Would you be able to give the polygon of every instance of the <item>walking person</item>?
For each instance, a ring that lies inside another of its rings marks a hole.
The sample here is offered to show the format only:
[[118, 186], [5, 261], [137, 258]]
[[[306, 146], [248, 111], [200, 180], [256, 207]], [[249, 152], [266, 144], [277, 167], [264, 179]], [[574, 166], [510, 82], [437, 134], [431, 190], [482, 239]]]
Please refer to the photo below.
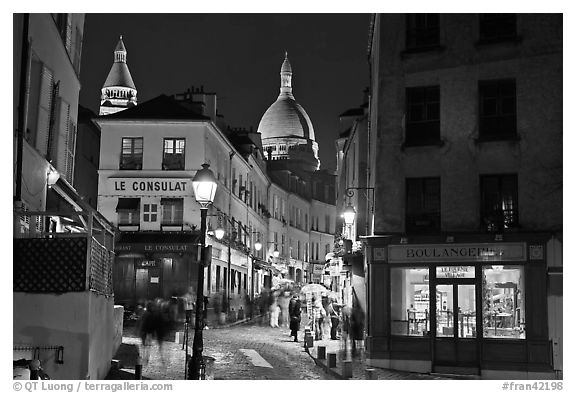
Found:
[[289, 327], [291, 331], [291, 334], [294, 338], [294, 342], [298, 342], [298, 332], [300, 328], [301, 314], [301, 303], [297, 295], [294, 295], [290, 301], [289, 306], [289, 312], [290, 320]]
[[335, 307], [333, 302], [330, 302], [327, 307], [328, 311], [328, 315], [330, 319], [331, 324], [330, 335], [331, 340], [336, 340], [338, 339], [337, 335], [337, 331], [340, 321], [340, 317], [338, 312]]

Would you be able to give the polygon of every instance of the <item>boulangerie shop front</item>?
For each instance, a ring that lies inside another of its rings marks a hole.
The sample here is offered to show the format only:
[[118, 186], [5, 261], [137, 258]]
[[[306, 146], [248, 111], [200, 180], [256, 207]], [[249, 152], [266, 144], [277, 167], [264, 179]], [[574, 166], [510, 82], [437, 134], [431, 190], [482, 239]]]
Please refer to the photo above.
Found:
[[366, 350], [368, 362], [375, 366], [422, 372], [470, 374], [490, 379], [508, 376], [524, 377], [529, 375], [535, 378], [553, 377], [551, 341], [548, 336], [547, 297], [546, 236], [534, 234], [529, 236], [508, 236], [506, 241], [494, 241], [494, 235], [472, 235], [448, 237], [449, 242], [440, 242], [438, 237], [423, 237], [416, 239], [395, 236], [369, 237], [365, 239], [368, 301]]

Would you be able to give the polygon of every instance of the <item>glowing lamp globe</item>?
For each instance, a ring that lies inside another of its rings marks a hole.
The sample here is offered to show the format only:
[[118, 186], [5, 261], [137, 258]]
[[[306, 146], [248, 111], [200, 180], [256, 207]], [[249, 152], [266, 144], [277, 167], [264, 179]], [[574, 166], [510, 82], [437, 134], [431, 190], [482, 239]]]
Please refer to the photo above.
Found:
[[256, 251], [260, 251], [262, 248], [262, 243], [258, 241], [254, 244], [254, 247]]
[[194, 192], [195, 198], [200, 205], [204, 207], [210, 204], [214, 201], [215, 194], [217, 186], [216, 180], [213, 173], [209, 168], [209, 164], [203, 164], [202, 169], [197, 171], [192, 181]]
[[343, 214], [345, 223], [347, 225], [353, 225], [356, 213], [356, 212], [354, 208], [351, 204], [348, 204], [348, 205], [344, 210]]
[[219, 240], [221, 240], [224, 236], [225, 232], [223, 228], [219, 227], [214, 230], [215, 237]]

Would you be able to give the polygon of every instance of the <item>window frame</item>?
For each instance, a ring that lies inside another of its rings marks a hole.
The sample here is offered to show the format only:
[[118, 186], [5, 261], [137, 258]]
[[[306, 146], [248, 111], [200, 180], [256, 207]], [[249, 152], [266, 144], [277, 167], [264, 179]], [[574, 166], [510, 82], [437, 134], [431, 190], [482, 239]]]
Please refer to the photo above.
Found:
[[[424, 14], [406, 14], [405, 21], [405, 45], [406, 51], [422, 51], [439, 48], [440, 46], [440, 14], [431, 13], [433, 14], [422, 13]], [[422, 20], [418, 20], [417, 18], [422, 18]], [[433, 16], [436, 20], [432, 20]], [[437, 22], [434, 24], [430, 22]]]
[[[121, 150], [119, 166], [119, 170], [141, 170], [143, 166], [143, 137], [122, 137], [121, 142]], [[130, 142], [129, 149], [129, 153], [125, 153], [126, 149], [125, 142]], [[141, 146], [137, 147], [135, 143], [139, 141], [141, 142]]]
[[[174, 137], [167, 138], [163, 138], [163, 151], [162, 170], [184, 170], [185, 168], [186, 138]], [[169, 147], [167, 147], [167, 142], [173, 144]], [[179, 145], [180, 141], [182, 144], [181, 148]], [[182, 152], [178, 152], [179, 149]]]
[[[161, 201], [161, 226], [183, 226], [184, 199], [183, 198], [163, 198]], [[167, 216], [166, 211], [169, 206], [171, 206], [170, 217], [169, 221]], [[180, 217], [175, 217], [179, 213]], [[177, 207], [180, 206], [180, 209]]]
[[[480, 176], [480, 224], [482, 229], [487, 232], [501, 232], [519, 227], [518, 183], [518, 174], [486, 174]], [[488, 205], [495, 205], [488, 200], [489, 196], [486, 194], [491, 191], [486, 189], [487, 185], [486, 183], [491, 180], [497, 181], [496, 188], [493, 192], [497, 193], [498, 204], [501, 206], [505, 204], [503, 193], [506, 186], [510, 186], [511, 195], [507, 202], [512, 204], [512, 208], [498, 210], [494, 208], [487, 208]], [[506, 216], [511, 217], [511, 223], [506, 225]], [[510, 180], [510, 183], [506, 185], [502, 184], [506, 180]]]
[[[484, 80], [478, 80], [478, 125], [479, 139], [482, 141], [517, 139], [517, 90], [516, 81], [513, 77], [508, 79]], [[486, 114], [487, 107], [491, 104], [494, 108], [495, 113]], [[508, 113], [507, 108], [512, 108], [512, 112]], [[508, 93], [507, 90], [513, 90], [513, 94]], [[506, 126], [505, 122], [511, 123]], [[510, 99], [510, 103], [505, 101]]]
[[[425, 86], [407, 87], [405, 91], [405, 146], [418, 146], [437, 145], [441, 143], [441, 97], [439, 84], [438, 85]], [[417, 114], [421, 114], [420, 119], [417, 119]]]
[[490, 43], [496, 43], [506, 41], [514, 41], [518, 39], [518, 33], [517, 14], [513, 13], [487, 13], [478, 15], [478, 31], [479, 43], [483, 44]]
[[158, 205], [155, 203], [150, 203], [148, 204], [143, 204], [143, 222], [157, 222], [158, 220]]
[[[406, 233], [418, 233], [422, 234], [429, 233], [437, 233], [441, 232], [442, 226], [441, 220], [442, 206], [442, 198], [441, 177], [424, 177], [420, 178], [405, 178], [405, 229]], [[420, 193], [414, 197], [419, 198], [420, 208], [415, 211], [411, 211], [410, 195], [409, 188], [420, 187]], [[435, 185], [430, 184], [432, 181], [437, 182], [437, 212], [433, 209], [426, 208], [433, 202], [429, 199], [433, 198], [434, 194], [428, 193], [426, 190]], [[423, 218], [431, 221], [431, 224], [424, 226], [418, 226], [415, 221], [419, 218]]]

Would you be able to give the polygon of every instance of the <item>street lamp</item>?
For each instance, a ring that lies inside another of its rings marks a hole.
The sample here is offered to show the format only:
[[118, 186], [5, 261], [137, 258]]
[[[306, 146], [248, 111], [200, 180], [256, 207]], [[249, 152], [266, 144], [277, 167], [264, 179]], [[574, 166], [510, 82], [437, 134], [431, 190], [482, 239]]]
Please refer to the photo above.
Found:
[[344, 220], [346, 225], [353, 225], [355, 218], [356, 212], [353, 206], [349, 203], [346, 207], [343, 212]]
[[275, 247], [274, 251], [273, 252], [273, 256], [274, 258], [278, 258], [280, 254], [279, 250]]
[[204, 275], [206, 231], [207, 211], [208, 207], [214, 200], [217, 184], [213, 173], [209, 168], [209, 164], [203, 164], [202, 169], [197, 171], [192, 181], [195, 199], [200, 205], [201, 214], [200, 247], [202, 253], [202, 257], [199, 264], [198, 273], [196, 304], [196, 309], [193, 347], [192, 354], [192, 358], [188, 366], [188, 379], [196, 380], [201, 379], [205, 379], [205, 366], [202, 355], [203, 347], [203, 319], [204, 297], [203, 286], [204, 288]]
[[254, 243], [254, 247], [256, 251], [260, 251], [262, 248], [262, 244], [259, 240]]

